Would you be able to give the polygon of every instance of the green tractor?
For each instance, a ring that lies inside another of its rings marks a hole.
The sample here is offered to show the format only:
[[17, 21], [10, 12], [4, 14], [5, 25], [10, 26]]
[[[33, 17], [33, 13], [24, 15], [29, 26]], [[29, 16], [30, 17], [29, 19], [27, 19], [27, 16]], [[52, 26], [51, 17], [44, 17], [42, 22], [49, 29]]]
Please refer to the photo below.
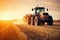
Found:
[[27, 21], [30, 26], [31, 24], [33, 25], [37, 24], [35, 25], [45, 25], [43, 24], [47, 23], [47, 25], [53, 25], [53, 17], [52, 16], [47, 13], [49, 12], [44, 12], [49, 10], [44, 7], [36, 7], [31, 9], [33, 10], [31, 11], [35, 11], [35, 14], [28, 14], [27, 16], [28, 20]]

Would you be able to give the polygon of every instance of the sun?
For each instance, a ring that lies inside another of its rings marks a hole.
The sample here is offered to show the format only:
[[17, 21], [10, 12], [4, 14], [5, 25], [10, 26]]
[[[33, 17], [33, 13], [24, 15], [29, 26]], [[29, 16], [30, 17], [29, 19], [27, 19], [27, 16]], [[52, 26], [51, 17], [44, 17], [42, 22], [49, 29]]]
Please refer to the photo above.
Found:
[[21, 15], [10, 14], [6, 13], [5, 15], [4, 13], [0, 16], [0, 20], [12, 20], [16, 19], [23, 20], [24, 15], [21, 14]]

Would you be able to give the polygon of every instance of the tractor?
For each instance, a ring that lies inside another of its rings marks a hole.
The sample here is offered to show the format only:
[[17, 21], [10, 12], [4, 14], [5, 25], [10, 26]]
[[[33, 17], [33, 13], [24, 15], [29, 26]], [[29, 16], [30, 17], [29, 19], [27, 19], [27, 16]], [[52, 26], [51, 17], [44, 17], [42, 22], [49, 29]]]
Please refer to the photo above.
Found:
[[36, 12], [33, 14], [28, 14], [27, 17], [27, 22], [30, 26], [31, 24], [34, 25], [36, 24], [37, 25], [45, 25], [43, 24], [47, 23], [47, 25], [53, 25], [53, 17], [51, 15], [50, 16], [48, 12], [45, 12], [49, 10], [48, 9], [44, 7], [34, 7], [36, 8], [32, 8], [32, 11]]

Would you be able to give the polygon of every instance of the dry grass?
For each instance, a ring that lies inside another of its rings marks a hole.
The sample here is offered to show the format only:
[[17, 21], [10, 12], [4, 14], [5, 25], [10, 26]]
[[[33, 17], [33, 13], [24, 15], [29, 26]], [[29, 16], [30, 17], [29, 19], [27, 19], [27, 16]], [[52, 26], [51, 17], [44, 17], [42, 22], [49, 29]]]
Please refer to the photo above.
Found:
[[27, 37], [23, 32], [22, 33], [18, 27], [12, 25], [6, 26], [2, 26], [1, 24], [0, 29], [0, 40], [27, 40]]
[[50, 28], [44, 27], [43, 27], [38, 30], [40, 30], [40, 34], [43, 34], [41, 36], [45, 37], [45, 39], [43, 40], [60, 40], [60, 30]]
[[[60, 40], [60, 30], [54, 29], [55, 28], [44, 27], [38, 26], [40, 27], [35, 26], [31, 26], [23, 25], [24, 26], [19, 26], [19, 27], [30, 31], [35, 33], [39, 35], [41, 40]], [[33, 34], [32, 33], [32, 35], [33, 35]]]
[[[25, 34], [24, 32], [25, 30], [29, 30], [27, 31], [26, 31], [29, 35], [30, 33], [27, 32], [31, 31], [29, 32], [34, 33], [30, 35], [34, 37], [36, 37], [34, 36], [38, 37], [42, 40], [60, 40], [60, 30], [54, 29], [55, 28], [44, 27], [42, 26], [43, 27], [39, 26], [26, 25], [21, 25], [15, 26], [17, 25], [13, 25], [10, 23], [8, 23], [4, 22], [6, 23], [2, 22], [4, 23], [0, 22], [0, 40], [29, 40], [27, 34]], [[22, 31], [21, 30], [22, 27], [22, 30], [24, 30], [24, 31]], [[37, 38], [36, 40], [38, 40]], [[18, 29], [18, 27], [19, 27], [19, 28]], [[36, 34], [37, 35], [35, 35], [35, 34]], [[40, 36], [37, 36], [38, 35]], [[32, 40], [32, 39], [31, 38], [31, 40]], [[34, 40], [35, 40], [35, 39], [34, 38]]]

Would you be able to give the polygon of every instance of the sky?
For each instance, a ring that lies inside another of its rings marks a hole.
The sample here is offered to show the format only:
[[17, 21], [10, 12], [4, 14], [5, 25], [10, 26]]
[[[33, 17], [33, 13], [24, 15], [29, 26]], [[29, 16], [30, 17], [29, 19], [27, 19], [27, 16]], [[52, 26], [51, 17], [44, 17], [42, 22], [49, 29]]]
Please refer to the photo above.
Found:
[[56, 20], [60, 20], [59, 16], [60, 18], [60, 0], [0, 0], [0, 19], [4, 18], [2, 19], [6, 18], [15, 19], [20, 18], [20, 19], [26, 14], [34, 13], [30, 10], [33, 8], [37, 6], [37, 5], [42, 6], [46, 8], [48, 8], [48, 13], [53, 16], [53, 19]]

